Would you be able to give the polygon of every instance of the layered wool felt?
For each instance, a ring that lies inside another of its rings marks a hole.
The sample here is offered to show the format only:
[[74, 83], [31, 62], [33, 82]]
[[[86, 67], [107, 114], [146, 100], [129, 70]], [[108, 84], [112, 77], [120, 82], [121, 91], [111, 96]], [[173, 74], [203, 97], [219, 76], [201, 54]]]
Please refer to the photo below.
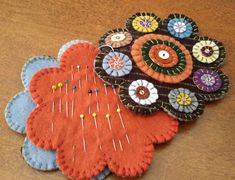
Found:
[[[30, 83], [29, 90], [32, 97], [38, 107], [32, 111], [27, 121], [27, 136], [31, 141], [35, 145], [46, 150], [56, 149], [57, 162], [62, 173], [73, 179], [88, 179], [98, 175], [106, 166], [114, 173], [119, 176], [136, 176], [140, 175], [147, 170], [152, 161], [154, 148], [153, 144], [163, 143], [172, 139], [178, 130], [178, 121], [165, 113], [160, 111], [149, 116], [140, 116], [128, 111], [120, 102], [117, 94], [119, 90], [105, 85], [95, 74], [93, 68], [93, 63], [96, 56], [99, 52], [98, 48], [88, 43], [79, 43], [73, 45], [64, 52], [61, 58], [59, 68], [47, 68], [40, 71], [34, 75]], [[57, 85], [54, 93], [51, 86]], [[68, 111], [66, 111], [66, 103], [68, 103]], [[98, 102], [99, 108], [96, 107]], [[68, 92], [66, 96], [66, 89]], [[66, 82], [68, 83], [66, 88]]]
[[39, 148], [32, 144], [28, 138], [25, 138], [22, 148], [22, 155], [26, 162], [32, 167], [39, 170], [48, 171], [55, 170], [59, 167], [58, 166], [56, 162], [56, 152], [54, 151], [49, 151]]
[[[5, 112], [6, 121], [9, 127], [14, 131], [25, 135], [25, 127], [27, 118], [29, 114], [36, 106], [30, 95], [28, 91], [28, 85], [33, 75], [38, 71], [44, 68], [53, 67], [59, 66], [57, 65], [60, 63], [51, 57], [47, 56], [36, 56], [29, 59], [23, 67], [21, 77], [25, 90], [20, 92], [11, 99], [6, 107]], [[33, 145], [28, 138], [26, 138], [22, 147], [22, 155], [29, 166], [38, 170], [49, 171], [58, 169], [58, 166], [56, 162], [56, 152], [53, 150], [44, 150]], [[108, 168], [105, 168], [103, 172], [96, 177], [92, 180], [101, 180], [111, 173]], [[76, 42], [76, 44], [84, 40], [74, 40], [67, 43], [62, 47], [59, 52], [65, 51], [69, 47]]]
[[[160, 110], [164, 110], [174, 117], [182, 121], [197, 120], [203, 113], [206, 101], [214, 101], [222, 98], [227, 94], [229, 87], [229, 78], [218, 68], [223, 64], [225, 56], [225, 49], [222, 43], [214, 39], [206, 37], [199, 36], [198, 31], [198, 27], [192, 19], [182, 14], [172, 14], [163, 20], [153, 13], [145, 12], [139, 12], [127, 19], [125, 28], [119, 28], [108, 31], [100, 38], [99, 44], [102, 48], [95, 61], [95, 70], [99, 77], [106, 82], [120, 87], [119, 95], [124, 105], [130, 110], [143, 115], [150, 114]], [[131, 96], [128, 89], [133, 81], [141, 80], [153, 84], [158, 93], [158, 98], [154, 102], [146, 104], [140, 103], [135, 95]], [[131, 67], [125, 65], [123, 55], [110, 57], [113, 50], [118, 54], [123, 54], [128, 57], [132, 62], [132, 70], [127, 74], [119, 73], [119, 71]], [[119, 66], [113, 66], [112, 61], [116, 61]], [[108, 55], [110, 60], [106, 64]]]
[[37, 56], [30, 58], [27, 62], [23, 67], [21, 74], [21, 76], [22, 82], [25, 88], [25, 90], [16, 94], [9, 102], [6, 107], [5, 110], [5, 118], [8, 125], [13, 131], [24, 134], [25, 132], [25, 128], [26, 120], [28, 115], [36, 106], [36, 105], [33, 101], [28, 92], [28, 85], [30, 81], [32, 76], [38, 71], [46, 67], [54, 67], [58, 66], [58, 60], [57, 62], [54, 58], [47, 56]]

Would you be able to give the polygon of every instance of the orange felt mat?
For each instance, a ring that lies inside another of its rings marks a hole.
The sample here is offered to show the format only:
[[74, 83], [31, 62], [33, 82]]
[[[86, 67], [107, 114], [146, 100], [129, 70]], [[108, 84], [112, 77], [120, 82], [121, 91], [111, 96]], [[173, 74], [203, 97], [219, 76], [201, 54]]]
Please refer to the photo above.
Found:
[[146, 171], [152, 161], [154, 148], [153, 144], [163, 143], [173, 138], [178, 129], [178, 121], [165, 113], [160, 111], [149, 116], [141, 116], [127, 110], [121, 103], [118, 96], [118, 89], [104, 84], [95, 74], [93, 70], [93, 61], [100, 50], [93, 45], [86, 43], [79, 43], [70, 47], [62, 56], [59, 68], [50, 68], [44, 69], [35, 74], [30, 83], [29, 90], [33, 99], [39, 105], [29, 116], [27, 122], [27, 136], [35, 145], [44, 149], [56, 149], [57, 153], [57, 160], [60, 170], [67, 176], [74, 179], [88, 179], [97, 175], [107, 166], [114, 173], [119, 176], [136, 176], [141, 174]]

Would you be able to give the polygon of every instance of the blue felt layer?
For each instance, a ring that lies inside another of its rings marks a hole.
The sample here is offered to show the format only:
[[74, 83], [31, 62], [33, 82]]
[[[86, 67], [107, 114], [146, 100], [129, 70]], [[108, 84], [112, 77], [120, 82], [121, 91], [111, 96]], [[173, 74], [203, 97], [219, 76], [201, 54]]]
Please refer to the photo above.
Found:
[[111, 173], [109, 169], [106, 167], [97, 177], [90, 179], [93, 180], [103, 180]]
[[27, 90], [20, 92], [11, 99], [8, 103], [5, 109], [5, 118], [7, 123], [11, 129], [19, 133], [24, 134], [25, 132], [25, 126], [27, 118], [29, 114], [36, 106], [36, 105], [31, 98]]
[[34, 57], [33, 57], [24, 65], [22, 69], [21, 76], [22, 82], [25, 88], [26, 89], [27, 89], [30, 81], [33, 75], [40, 70], [47, 67], [54, 67], [58, 66], [59, 62], [57, 61], [53, 58], [49, 56], [36, 56]]
[[58, 169], [58, 167], [56, 161], [56, 152], [54, 151], [46, 151], [33, 145], [29, 140], [28, 138], [25, 138], [24, 145], [23, 143], [22, 149], [22, 153], [23, 157], [28, 164], [32, 167], [36, 169], [45, 171]]
[[[12, 98], [7, 105], [5, 112], [5, 116], [7, 123], [11, 129], [19, 133], [25, 133], [25, 127], [27, 118], [29, 114], [36, 106], [36, 105], [31, 98], [29, 93], [27, 89], [30, 81], [32, 77], [35, 73], [43, 68], [50, 67], [54, 67], [58, 66], [59, 62], [48, 56], [38, 56], [30, 59], [24, 66], [22, 70], [21, 77], [24, 86], [26, 90], [19, 93]], [[26, 138], [23, 145], [22, 150], [22, 154], [27, 163], [32, 167], [36, 169], [41, 170], [47, 171], [57, 169], [58, 167], [56, 163], [56, 158], [55, 151], [46, 151], [35, 146]], [[81, 42], [87, 42], [82, 40], [74, 40], [69, 42], [62, 46], [58, 55], [60, 58], [64, 52], [72, 45]], [[110, 170], [107, 168], [105, 168], [104, 171], [95, 178], [91, 180], [103, 180], [106, 176], [110, 174]]]
[[88, 41], [77, 39], [78, 40], [73, 40], [69, 42], [68, 42], [61, 47], [58, 54], [57, 59], [59, 62], [61, 58], [63, 53], [70, 47], [75, 44], [80, 43], [86, 43], [84, 42], [89, 43]]

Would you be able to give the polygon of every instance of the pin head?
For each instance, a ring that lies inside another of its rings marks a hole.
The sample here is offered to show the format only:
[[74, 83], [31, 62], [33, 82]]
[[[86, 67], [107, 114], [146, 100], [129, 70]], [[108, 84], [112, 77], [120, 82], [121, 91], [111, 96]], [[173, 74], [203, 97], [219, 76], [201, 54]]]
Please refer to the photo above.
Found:
[[63, 85], [63, 83], [59, 82], [58, 85], [58, 86], [60, 89]]
[[70, 82], [67, 80], [65, 80], [65, 84], [68, 84]]
[[104, 82], [104, 87], [107, 87], [109, 85], [105, 83]]
[[96, 117], [97, 114], [95, 112], [91, 114], [93, 115], [91, 116]]
[[92, 90], [90, 88], [88, 91], [89, 96], [91, 93], [92, 95]]
[[80, 65], [77, 65], [77, 69], [79, 70], [80, 69]]
[[80, 118], [83, 119], [84, 118], [84, 114], [80, 114]]
[[106, 118], [110, 118], [110, 114], [107, 113], [106, 116]]
[[56, 85], [52, 85], [52, 90], [56, 90]]
[[95, 93], [98, 93], [98, 88], [96, 88], [94, 89]]
[[112, 88], [115, 89], [115, 85], [112, 85]]
[[72, 90], [75, 91], [76, 90], [76, 86], [74, 86], [76, 85], [72, 86]]
[[117, 112], [120, 113], [121, 111], [121, 109], [119, 108], [117, 108]]

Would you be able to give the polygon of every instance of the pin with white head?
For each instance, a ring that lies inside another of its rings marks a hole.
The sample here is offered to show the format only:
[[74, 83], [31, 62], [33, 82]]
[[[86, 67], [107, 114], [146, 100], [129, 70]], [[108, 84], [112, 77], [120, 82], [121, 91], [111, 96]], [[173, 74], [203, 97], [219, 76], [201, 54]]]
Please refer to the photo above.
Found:
[[77, 67], [77, 71], [80, 72], [80, 67], [82, 66], [78, 65], [75, 67]]

